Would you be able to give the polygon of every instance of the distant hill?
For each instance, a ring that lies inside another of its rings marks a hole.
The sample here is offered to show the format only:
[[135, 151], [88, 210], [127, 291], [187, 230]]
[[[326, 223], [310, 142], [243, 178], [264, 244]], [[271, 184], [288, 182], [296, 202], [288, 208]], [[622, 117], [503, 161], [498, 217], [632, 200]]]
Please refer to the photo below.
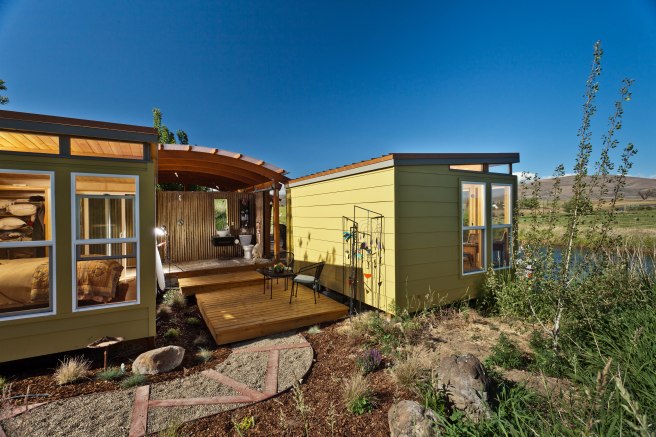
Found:
[[[623, 195], [625, 200], [643, 201], [640, 192], [642, 190], [652, 190], [649, 194], [648, 200], [653, 202], [656, 198], [656, 178], [627, 177], [625, 186], [623, 190]], [[561, 189], [562, 187], [561, 201], [568, 201], [572, 196], [572, 188], [574, 181], [574, 176], [565, 176], [561, 178]], [[541, 198], [546, 199], [549, 195], [550, 190], [553, 189], [554, 179], [541, 179]], [[522, 196], [522, 190], [520, 186], [520, 199]], [[522, 181], [520, 185], [525, 184]], [[647, 193], [643, 191], [643, 195]]]

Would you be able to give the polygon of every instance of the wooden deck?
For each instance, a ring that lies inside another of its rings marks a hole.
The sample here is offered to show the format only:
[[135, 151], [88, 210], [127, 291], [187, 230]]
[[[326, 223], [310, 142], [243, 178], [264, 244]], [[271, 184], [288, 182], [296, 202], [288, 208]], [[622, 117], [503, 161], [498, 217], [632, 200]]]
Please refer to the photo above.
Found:
[[205, 322], [217, 344], [225, 344], [283, 332], [345, 317], [348, 313], [348, 307], [337, 302], [323, 295], [319, 296], [315, 305], [312, 289], [299, 286], [298, 297], [293, 297], [290, 305], [290, 289], [284, 291], [284, 280], [273, 281], [273, 298], [268, 288], [264, 294], [263, 276], [253, 271], [244, 271], [193, 277], [180, 279], [180, 284], [185, 295], [195, 294], [199, 309]]

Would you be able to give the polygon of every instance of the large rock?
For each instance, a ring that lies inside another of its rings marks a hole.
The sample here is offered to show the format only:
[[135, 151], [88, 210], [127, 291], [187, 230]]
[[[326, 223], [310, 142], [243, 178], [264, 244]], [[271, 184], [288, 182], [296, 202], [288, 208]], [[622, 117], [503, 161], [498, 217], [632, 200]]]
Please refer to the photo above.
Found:
[[479, 359], [472, 355], [467, 354], [460, 356], [453, 355], [442, 359], [439, 364], [438, 375], [438, 385], [447, 392], [450, 400], [456, 408], [464, 411], [471, 419], [476, 420], [490, 417], [490, 408], [488, 402], [488, 395], [490, 388], [490, 382]]
[[185, 352], [184, 348], [176, 346], [167, 346], [145, 352], [138, 356], [132, 365], [132, 372], [135, 373], [150, 375], [168, 372], [178, 367], [182, 362]]
[[426, 409], [420, 404], [414, 401], [404, 400], [393, 405], [388, 412], [388, 420], [391, 437], [430, 437], [439, 435], [436, 413], [430, 409]]

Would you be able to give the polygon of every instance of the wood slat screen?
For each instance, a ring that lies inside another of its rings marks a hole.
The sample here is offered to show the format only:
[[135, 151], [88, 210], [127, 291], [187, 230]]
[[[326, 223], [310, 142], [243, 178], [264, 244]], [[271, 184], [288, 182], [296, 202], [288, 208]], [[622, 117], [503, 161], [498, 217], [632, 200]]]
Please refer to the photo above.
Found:
[[256, 214], [255, 201], [256, 194], [248, 193], [157, 191], [157, 226], [165, 225], [169, 234], [170, 252], [172, 262], [193, 261], [220, 258], [240, 257], [244, 255], [240, 245], [214, 247], [210, 238], [216, 234], [214, 219], [214, 199], [228, 199], [228, 220], [231, 225], [232, 233], [236, 239], [239, 232], [239, 205], [242, 199], [246, 198], [249, 202], [251, 214], [251, 227], [246, 230], [255, 237], [255, 226], [256, 220], [264, 221], [260, 214]]

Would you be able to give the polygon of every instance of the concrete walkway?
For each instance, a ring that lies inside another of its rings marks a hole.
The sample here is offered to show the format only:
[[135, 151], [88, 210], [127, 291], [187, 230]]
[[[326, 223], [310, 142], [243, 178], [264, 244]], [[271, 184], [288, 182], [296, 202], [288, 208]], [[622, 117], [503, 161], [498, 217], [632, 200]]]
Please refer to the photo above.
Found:
[[35, 437], [107, 435], [136, 437], [155, 432], [193, 420], [268, 399], [288, 389], [307, 374], [313, 362], [313, 351], [310, 345], [301, 335], [287, 333], [236, 345], [231, 355], [215, 368], [174, 380], [130, 389], [99, 393], [46, 403], [30, 405], [27, 412], [25, 407], [19, 407], [0, 415], [0, 437], [26, 436]]

